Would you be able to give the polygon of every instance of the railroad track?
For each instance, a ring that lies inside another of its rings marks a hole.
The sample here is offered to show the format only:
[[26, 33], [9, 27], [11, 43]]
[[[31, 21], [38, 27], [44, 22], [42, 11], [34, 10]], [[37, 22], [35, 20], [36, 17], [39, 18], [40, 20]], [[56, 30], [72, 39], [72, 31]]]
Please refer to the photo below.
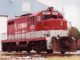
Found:
[[79, 57], [80, 54], [71, 54], [67, 53], [69, 54], [63, 54], [65, 55], [58, 53], [56, 53], [48, 54], [44, 52], [43, 53], [39, 53], [31, 52], [33, 53], [21, 52], [3, 52], [0, 54], [7, 56], [33, 56], [37, 57], [38, 56], [46, 57], [49, 56], [47, 57], [51, 56], [49, 57], [54, 56], [71, 56], [78, 55]]

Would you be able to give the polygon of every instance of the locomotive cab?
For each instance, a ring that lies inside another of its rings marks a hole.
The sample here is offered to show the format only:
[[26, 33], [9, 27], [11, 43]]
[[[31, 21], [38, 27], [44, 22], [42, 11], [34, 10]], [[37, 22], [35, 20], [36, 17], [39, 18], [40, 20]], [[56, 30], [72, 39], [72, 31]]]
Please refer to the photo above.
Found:
[[60, 19], [58, 18], [63, 19], [63, 15], [62, 17], [61, 13], [59, 13], [56, 9], [55, 11], [53, 7], [49, 7], [48, 10], [43, 11], [43, 18], [44, 20], [49, 19], [53, 19], [51, 18], [56, 19]]

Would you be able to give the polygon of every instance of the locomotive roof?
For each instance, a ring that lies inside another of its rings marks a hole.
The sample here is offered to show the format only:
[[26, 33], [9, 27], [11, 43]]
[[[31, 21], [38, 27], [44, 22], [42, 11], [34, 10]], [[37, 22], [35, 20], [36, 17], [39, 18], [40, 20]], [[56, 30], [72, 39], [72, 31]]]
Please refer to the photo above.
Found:
[[28, 13], [29, 14], [24, 14], [13, 19], [8, 20], [8, 22], [12, 22], [17, 19], [19, 19], [23, 17], [27, 17], [36, 16], [42, 14], [42, 13], [47, 11], [51, 11], [55, 12], [55, 11], [59, 13], [57, 14], [63, 16], [62, 13], [56, 10], [52, 7], [49, 7], [48, 9], [41, 11], [38, 12], [34, 14]]

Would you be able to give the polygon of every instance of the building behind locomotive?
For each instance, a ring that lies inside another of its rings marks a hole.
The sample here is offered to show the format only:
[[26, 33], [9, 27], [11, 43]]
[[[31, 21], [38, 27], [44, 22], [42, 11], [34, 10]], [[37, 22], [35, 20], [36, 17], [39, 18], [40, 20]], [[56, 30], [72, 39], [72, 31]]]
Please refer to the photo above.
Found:
[[36, 50], [37, 52], [46, 51], [49, 53], [52, 53], [54, 51], [58, 51], [62, 53], [66, 52], [67, 51], [74, 51], [77, 49], [73, 47], [75, 47], [75, 41], [69, 38], [69, 32], [67, 24], [67, 22], [62, 15], [62, 14], [54, 9], [52, 8], [54, 7], [49, 7], [48, 9], [37, 13], [32, 15], [30, 14], [28, 14], [24, 16], [22, 16], [18, 18], [11, 20], [13, 21], [8, 22], [8, 39], [4, 41], [2, 41], [3, 47], [3, 51], [14, 51], [14, 50], [18, 51], [22, 51], [24, 50], [30, 52], [32, 50]]

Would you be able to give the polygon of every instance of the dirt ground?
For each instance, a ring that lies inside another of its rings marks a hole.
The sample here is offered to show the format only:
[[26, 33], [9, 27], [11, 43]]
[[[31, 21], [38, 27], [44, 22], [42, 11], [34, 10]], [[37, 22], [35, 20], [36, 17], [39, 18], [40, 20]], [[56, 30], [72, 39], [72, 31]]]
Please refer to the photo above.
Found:
[[26, 56], [28, 57], [20, 57], [8, 56], [0, 56], [0, 60], [80, 60], [80, 56], [72, 56], [68, 57], [70, 56], [63, 56], [65, 57], [58, 56], [48, 57], [44, 58], [46, 57], [31, 57], [33, 58]]
[[80, 60], [80, 56], [52, 56], [54, 57], [50, 57], [46, 60]]
[[46, 57], [38, 55], [28, 56], [22, 56], [18, 55], [20, 56], [14, 55], [5, 55], [1, 53], [0, 54], [0, 60], [80, 60], [80, 55], [72, 55], [74, 56], [70, 55], [71, 56], [65, 55], [66, 56], [62, 55], [58, 55], [48, 56]]

